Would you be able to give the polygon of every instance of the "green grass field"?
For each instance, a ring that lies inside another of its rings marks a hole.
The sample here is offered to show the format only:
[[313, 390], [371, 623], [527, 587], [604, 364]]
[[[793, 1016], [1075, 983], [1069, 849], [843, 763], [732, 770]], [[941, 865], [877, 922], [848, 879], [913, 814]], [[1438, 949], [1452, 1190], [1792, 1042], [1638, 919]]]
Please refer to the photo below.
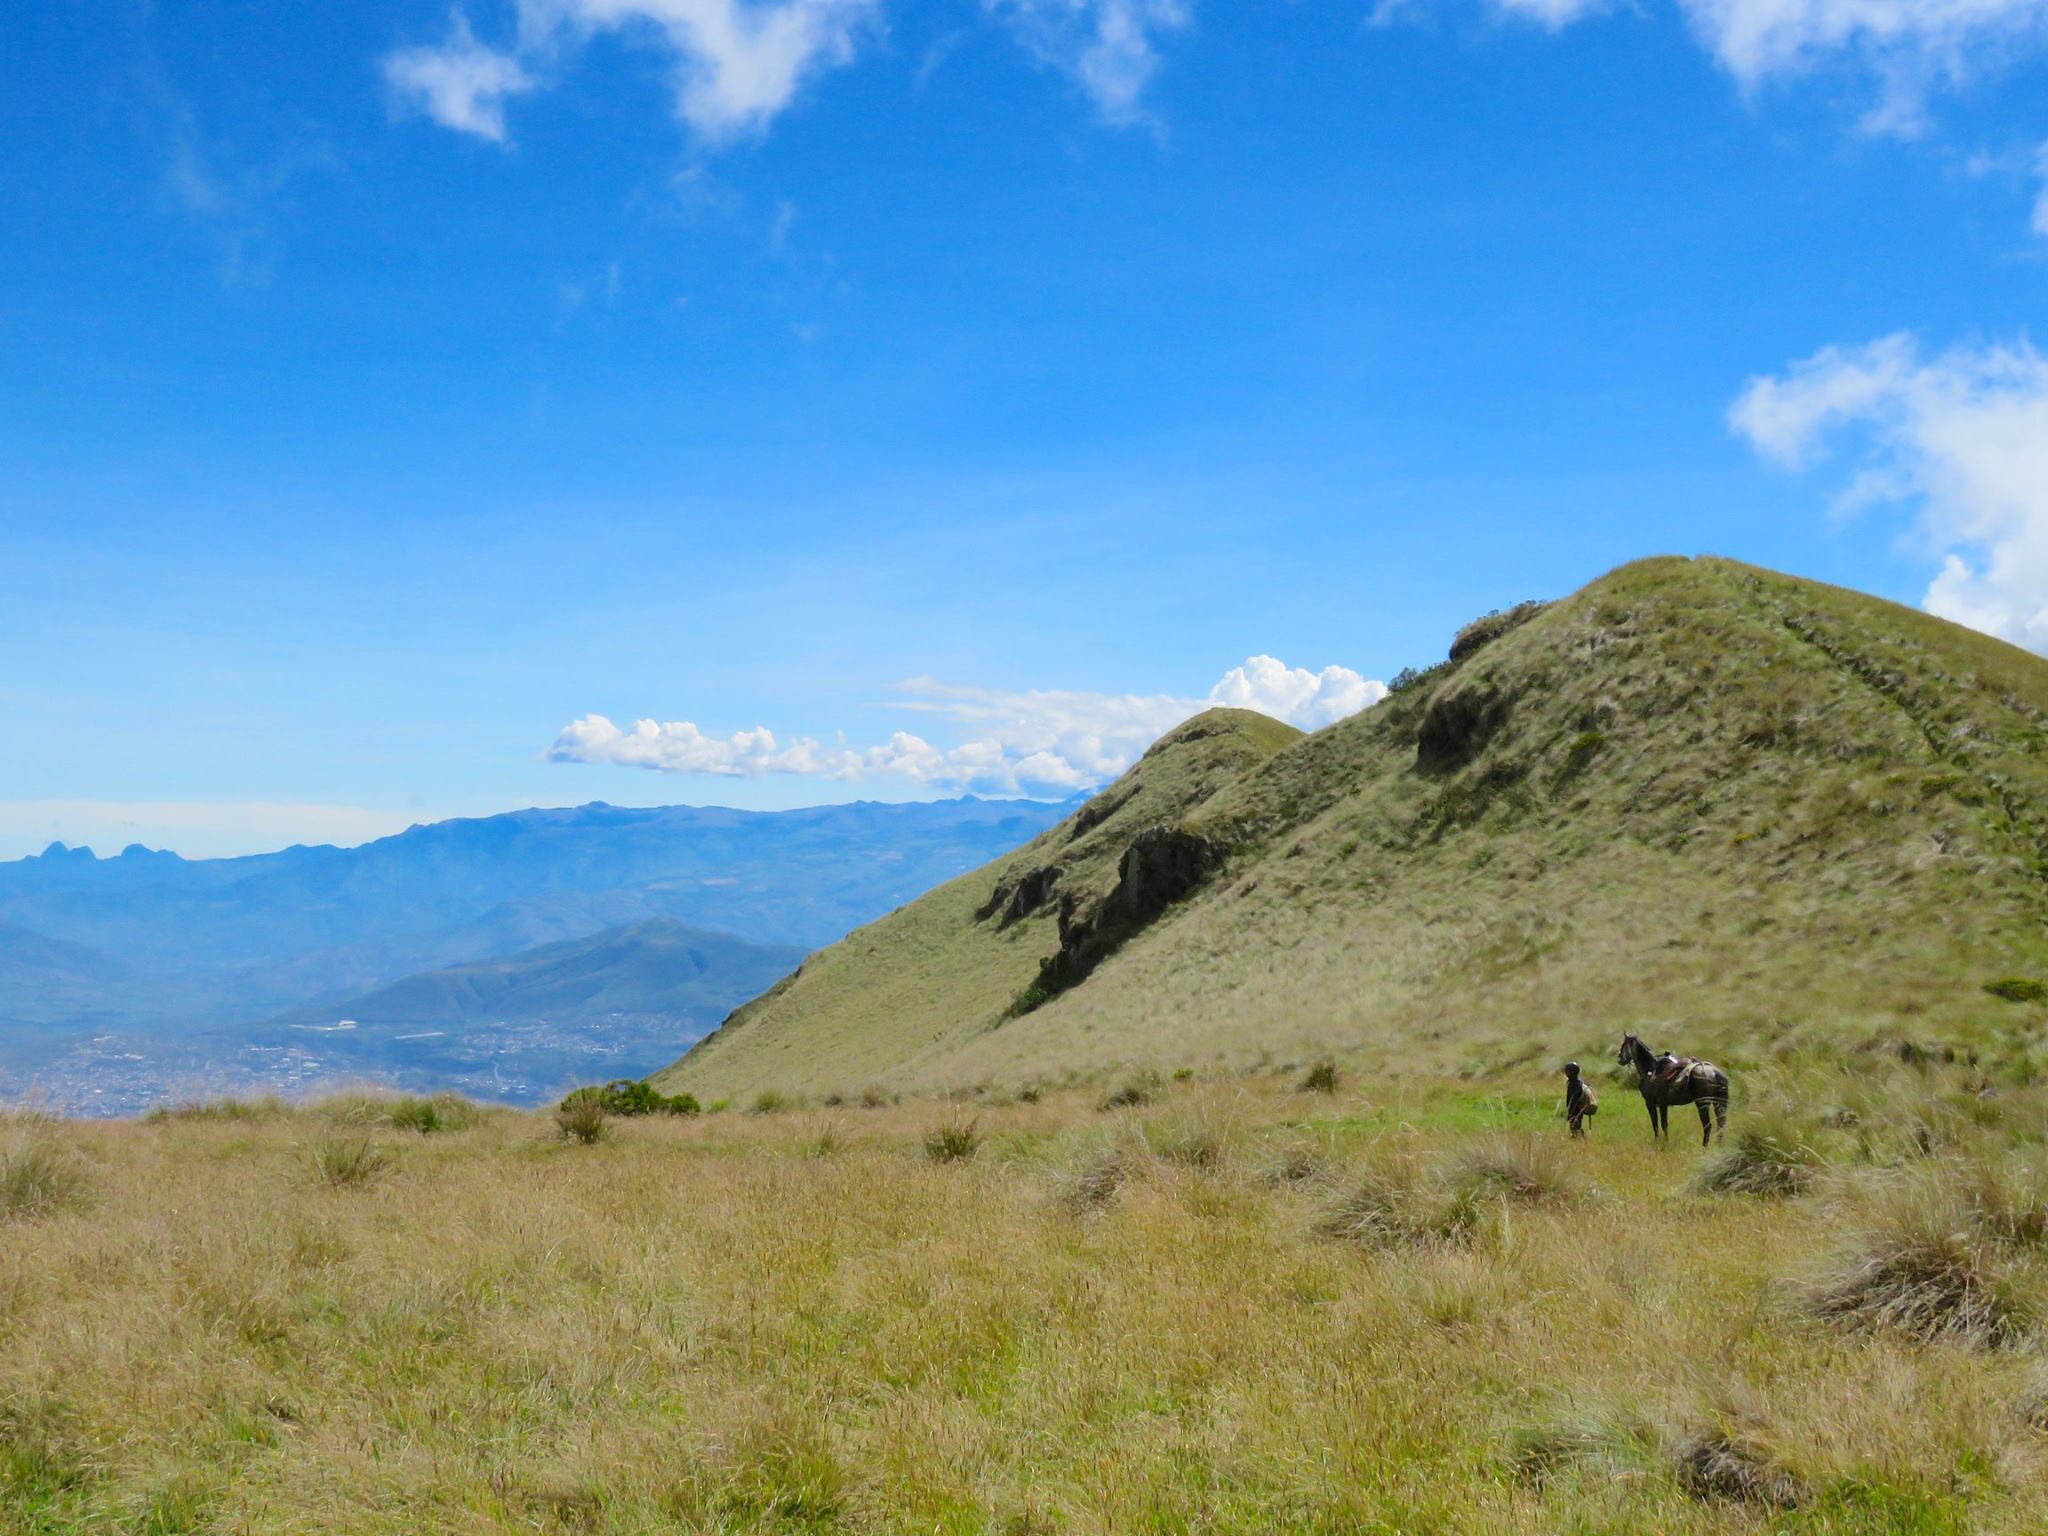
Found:
[[349, 1099], [300, 1108], [258, 1103], [120, 1124], [11, 1118], [0, 1130], [0, 1528], [12, 1532], [2032, 1532], [2048, 1528], [2048, 1376], [2036, 1351], [2048, 1318], [2048, 1091], [2018, 1073], [1887, 1051], [1840, 1064], [1798, 1054], [1739, 1076], [1728, 1153], [1703, 1157], [1689, 1135], [1653, 1148], [1638, 1101], [1590, 1059], [1605, 1104], [1587, 1145], [1565, 1139], [1544, 1068], [1480, 1082], [1434, 1077], [1367, 1082], [1341, 1063], [1334, 1093], [1302, 1092], [1304, 1068], [1078, 1083], [1020, 1100], [1006, 1094], [609, 1121], [591, 1146], [561, 1136], [551, 1116]]

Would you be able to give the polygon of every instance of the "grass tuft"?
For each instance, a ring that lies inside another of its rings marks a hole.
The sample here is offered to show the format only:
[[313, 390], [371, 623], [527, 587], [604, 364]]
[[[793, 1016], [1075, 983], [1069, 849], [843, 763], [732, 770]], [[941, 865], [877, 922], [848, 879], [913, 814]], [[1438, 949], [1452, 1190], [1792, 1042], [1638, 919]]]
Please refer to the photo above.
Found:
[[1987, 1347], [2009, 1345], [2023, 1338], [2038, 1311], [2031, 1297], [2025, 1260], [2048, 1236], [2048, 1209], [2038, 1158], [2020, 1162], [1954, 1160], [1891, 1179], [1879, 1192], [1849, 1254], [1807, 1291], [1807, 1302], [1814, 1314], [1852, 1330], [1894, 1332], [1925, 1341], [1947, 1340]]
[[367, 1138], [358, 1139], [331, 1137], [316, 1145], [310, 1157], [316, 1179], [334, 1188], [359, 1188], [371, 1183], [391, 1166], [394, 1160], [391, 1154], [379, 1148]]
[[87, 1189], [87, 1177], [82, 1167], [55, 1141], [29, 1130], [16, 1130], [0, 1147], [0, 1218], [39, 1219], [82, 1203]]
[[1299, 1084], [1299, 1091], [1307, 1093], [1332, 1094], [1337, 1090], [1339, 1079], [1338, 1068], [1333, 1060], [1326, 1058], [1312, 1065]]
[[1679, 1485], [1695, 1499], [1738, 1503], [1781, 1509], [1792, 1509], [1799, 1501], [1796, 1479], [1757, 1449], [1719, 1432], [1692, 1436], [1679, 1445], [1674, 1455]]
[[583, 1145], [595, 1145], [610, 1134], [609, 1118], [601, 1102], [595, 1097], [577, 1098], [573, 1096], [556, 1109], [555, 1118], [558, 1134], [564, 1139]]
[[933, 1129], [925, 1136], [923, 1144], [926, 1157], [933, 1162], [948, 1163], [972, 1160], [980, 1145], [981, 1137], [975, 1120], [951, 1123]]
[[1745, 1116], [1734, 1134], [1700, 1162], [1693, 1175], [1692, 1186], [1701, 1193], [1788, 1197], [1806, 1192], [1825, 1162], [1790, 1117], [1762, 1111]]

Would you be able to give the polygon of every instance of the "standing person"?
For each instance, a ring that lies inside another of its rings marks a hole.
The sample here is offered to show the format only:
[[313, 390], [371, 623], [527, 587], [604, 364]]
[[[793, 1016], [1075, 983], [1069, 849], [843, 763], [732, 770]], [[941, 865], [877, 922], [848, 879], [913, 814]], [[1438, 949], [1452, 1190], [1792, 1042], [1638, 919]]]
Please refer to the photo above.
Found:
[[1589, 1084], [1582, 1076], [1579, 1062], [1568, 1062], [1564, 1070], [1566, 1081], [1564, 1113], [1569, 1123], [1571, 1136], [1580, 1140], [1586, 1137], [1585, 1122], [1598, 1112], [1597, 1097]]

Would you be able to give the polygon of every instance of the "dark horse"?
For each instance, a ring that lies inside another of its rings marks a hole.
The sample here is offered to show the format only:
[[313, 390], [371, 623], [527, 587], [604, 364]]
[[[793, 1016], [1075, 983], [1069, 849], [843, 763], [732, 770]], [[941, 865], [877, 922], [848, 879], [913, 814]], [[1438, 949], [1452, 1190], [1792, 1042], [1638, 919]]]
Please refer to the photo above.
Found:
[[1653, 1138], [1668, 1135], [1669, 1108], [1674, 1104], [1696, 1103], [1702, 1126], [1702, 1144], [1707, 1146], [1716, 1130], [1725, 1130], [1730, 1084], [1726, 1072], [1702, 1060], [1678, 1059], [1674, 1066], [1663, 1064], [1635, 1034], [1623, 1035], [1617, 1062], [1638, 1072], [1638, 1084], [1653, 1126]]

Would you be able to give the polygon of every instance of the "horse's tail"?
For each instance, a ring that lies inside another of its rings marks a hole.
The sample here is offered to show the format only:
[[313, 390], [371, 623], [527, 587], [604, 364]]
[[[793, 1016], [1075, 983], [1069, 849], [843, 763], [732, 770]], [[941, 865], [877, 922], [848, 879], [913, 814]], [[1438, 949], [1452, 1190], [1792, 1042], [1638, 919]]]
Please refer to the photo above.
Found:
[[1730, 1096], [1730, 1079], [1726, 1072], [1712, 1064], [1703, 1062], [1696, 1067], [1693, 1074], [1697, 1099], [1711, 1103], [1721, 1118], [1725, 1119]]

